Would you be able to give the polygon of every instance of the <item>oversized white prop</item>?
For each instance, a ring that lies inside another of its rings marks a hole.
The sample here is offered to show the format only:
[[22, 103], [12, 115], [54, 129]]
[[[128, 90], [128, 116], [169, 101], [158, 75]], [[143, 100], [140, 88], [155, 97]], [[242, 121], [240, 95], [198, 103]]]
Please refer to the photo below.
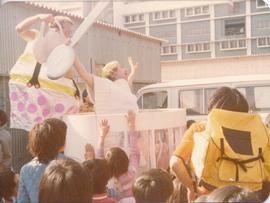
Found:
[[45, 31], [46, 23], [44, 22], [41, 23], [40, 34], [38, 38], [35, 42], [33, 46], [33, 53], [36, 60], [41, 64], [45, 63], [46, 62], [48, 57], [53, 50], [58, 46], [64, 43], [65, 41], [65, 37], [61, 25], [56, 19], [55, 22], [59, 30], [59, 32], [55, 31], [51, 29], [45, 34]]
[[73, 36], [69, 45], [63, 44], [62, 44], [58, 46], [52, 51], [48, 57], [46, 63], [47, 68], [48, 66], [47, 74], [48, 78], [53, 79], [57, 79], [63, 76], [73, 64], [75, 59], [75, 55], [73, 47], [80, 39], [89, 28], [95, 21], [101, 13], [108, 5], [111, 2], [107, 1], [105, 2], [100, 2], [96, 5], [94, 9], [85, 19], [75, 32]]

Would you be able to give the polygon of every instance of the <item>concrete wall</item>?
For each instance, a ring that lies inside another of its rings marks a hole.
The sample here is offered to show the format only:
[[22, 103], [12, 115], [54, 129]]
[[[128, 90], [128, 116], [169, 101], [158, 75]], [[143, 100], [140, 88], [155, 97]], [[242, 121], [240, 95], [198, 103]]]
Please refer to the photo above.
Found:
[[266, 55], [264, 56], [252, 56], [234, 57], [214, 59], [205, 59], [197, 60], [181, 61], [161, 62], [162, 72], [162, 81], [174, 80], [185, 79], [206, 78], [210, 77], [233, 76], [237, 75], [258, 74], [270, 73], [270, 55]]

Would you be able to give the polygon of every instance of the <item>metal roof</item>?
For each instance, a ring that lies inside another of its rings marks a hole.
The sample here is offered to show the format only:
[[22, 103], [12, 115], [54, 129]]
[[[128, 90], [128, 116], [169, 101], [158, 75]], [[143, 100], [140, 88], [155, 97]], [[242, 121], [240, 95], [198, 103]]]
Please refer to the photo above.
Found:
[[[139, 38], [141, 38], [147, 40], [154, 41], [158, 43], [167, 42], [167, 40], [166, 40], [151, 36], [148, 36], [144, 34], [133, 31], [117, 26], [106, 23], [100, 21], [96, 21], [95, 24], [96, 25], [106, 29], [109, 29], [116, 32], [119, 32]], [[68, 12], [46, 5], [42, 4], [43, 3], [25, 1], [24, 3], [28, 5], [47, 10], [47, 11], [56, 12], [60, 14], [65, 15], [69, 17], [83, 21], [84, 19], [84, 17], [80, 15], [78, 15]]]
[[143, 87], [143, 88], [139, 90], [142, 91], [146, 89], [151, 89], [167, 87], [187, 86], [196, 85], [204, 85], [228, 83], [235, 82], [243, 82], [262, 81], [270, 81], [270, 74], [257, 74], [255, 75], [246, 75], [232, 76], [216, 77], [200, 79], [196, 79], [178, 80], [173, 81], [158, 83], [154, 84]]

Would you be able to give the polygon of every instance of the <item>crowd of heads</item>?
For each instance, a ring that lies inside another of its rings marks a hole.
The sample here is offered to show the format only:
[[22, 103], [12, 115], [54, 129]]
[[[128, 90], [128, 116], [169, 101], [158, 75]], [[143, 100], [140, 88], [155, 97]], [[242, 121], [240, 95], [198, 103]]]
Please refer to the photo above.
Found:
[[[39, 188], [39, 203], [91, 203], [93, 195], [103, 194], [107, 192], [107, 185], [110, 179], [114, 177], [117, 178], [128, 171], [130, 161], [125, 151], [118, 147], [110, 148], [106, 153], [104, 159], [98, 159], [92, 156], [82, 163], [80, 163], [68, 158], [61, 160], [56, 159], [57, 155], [64, 151], [66, 140], [67, 126], [63, 121], [53, 118], [44, 120], [42, 123], [35, 124], [29, 134], [29, 141], [28, 148], [31, 153], [40, 163], [48, 165], [41, 178]], [[179, 202], [188, 200], [182, 196], [187, 192], [182, 186], [181, 183], [173, 184], [173, 175], [161, 169], [151, 169], [140, 174], [133, 180], [132, 187], [132, 191], [133, 197], [136, 203], [156, 202]], [[260, 202], [257, 193], [245, 188], [230, 185], [213, 190], [211, 193], [199, 197], [195, 202]], [[248, 103], [241, 93], [235, 89], [224, 87], [216, 91], [209, 101], [209, 111], [215, 108], [223, 109], [228, 111], [247, 112], [249, 111]], [[18, 183], [18, 178], [10, 168], [0, 172], [0, 197], [9, 200], [16, 194]], [[0, 110], [0, 126], [2, 126], [9, 120], [4, 111]], [[94, 154], [92, 145], [89, 150]], [[191, 121], [186, 125], [190, 126], [194, 121]]]
[[84, 169], [82, 165], [77, 162], [73, 160], [67, 159], [69, 160], [56, 160], [52, 161], [46, 169], [41, 179], [39, 187], [39, 203], [56, 203], [60, 202], [71, 203], [88, 203], [92, 201], [92, 182], [90, 173]]
[[32, 129], [29, 134], [29, 140], [28, 147], [30, 152], [33, 156], [37, 157], [40, 162], [45, 164], [48, 163], [56, 157], [61, 148], [63, 153], [66, 140], [67, 125], [62, 121], [58, 119], [54, 118], [50, 118], [45, 120], [41, 123], [36, 124]]

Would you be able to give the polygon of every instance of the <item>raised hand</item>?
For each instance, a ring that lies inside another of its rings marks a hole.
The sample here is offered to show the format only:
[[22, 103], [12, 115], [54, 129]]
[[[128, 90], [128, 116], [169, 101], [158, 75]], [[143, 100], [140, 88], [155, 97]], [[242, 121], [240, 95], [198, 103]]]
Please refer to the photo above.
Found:
[[138, 68], [138, 62], [133, 63], [135, 62], [133, 61], [132, 57], [128, 57], [128, 61], [131, 68], [131, 72], [135, 72]]
[[109, 125], [107, 120], [102, 120], [100, 126], [100, 132], [101, 130], [100, 138], [103, 142], [104, 141], [106, 136], [108, 135], [110, 129], [110, 125]]

